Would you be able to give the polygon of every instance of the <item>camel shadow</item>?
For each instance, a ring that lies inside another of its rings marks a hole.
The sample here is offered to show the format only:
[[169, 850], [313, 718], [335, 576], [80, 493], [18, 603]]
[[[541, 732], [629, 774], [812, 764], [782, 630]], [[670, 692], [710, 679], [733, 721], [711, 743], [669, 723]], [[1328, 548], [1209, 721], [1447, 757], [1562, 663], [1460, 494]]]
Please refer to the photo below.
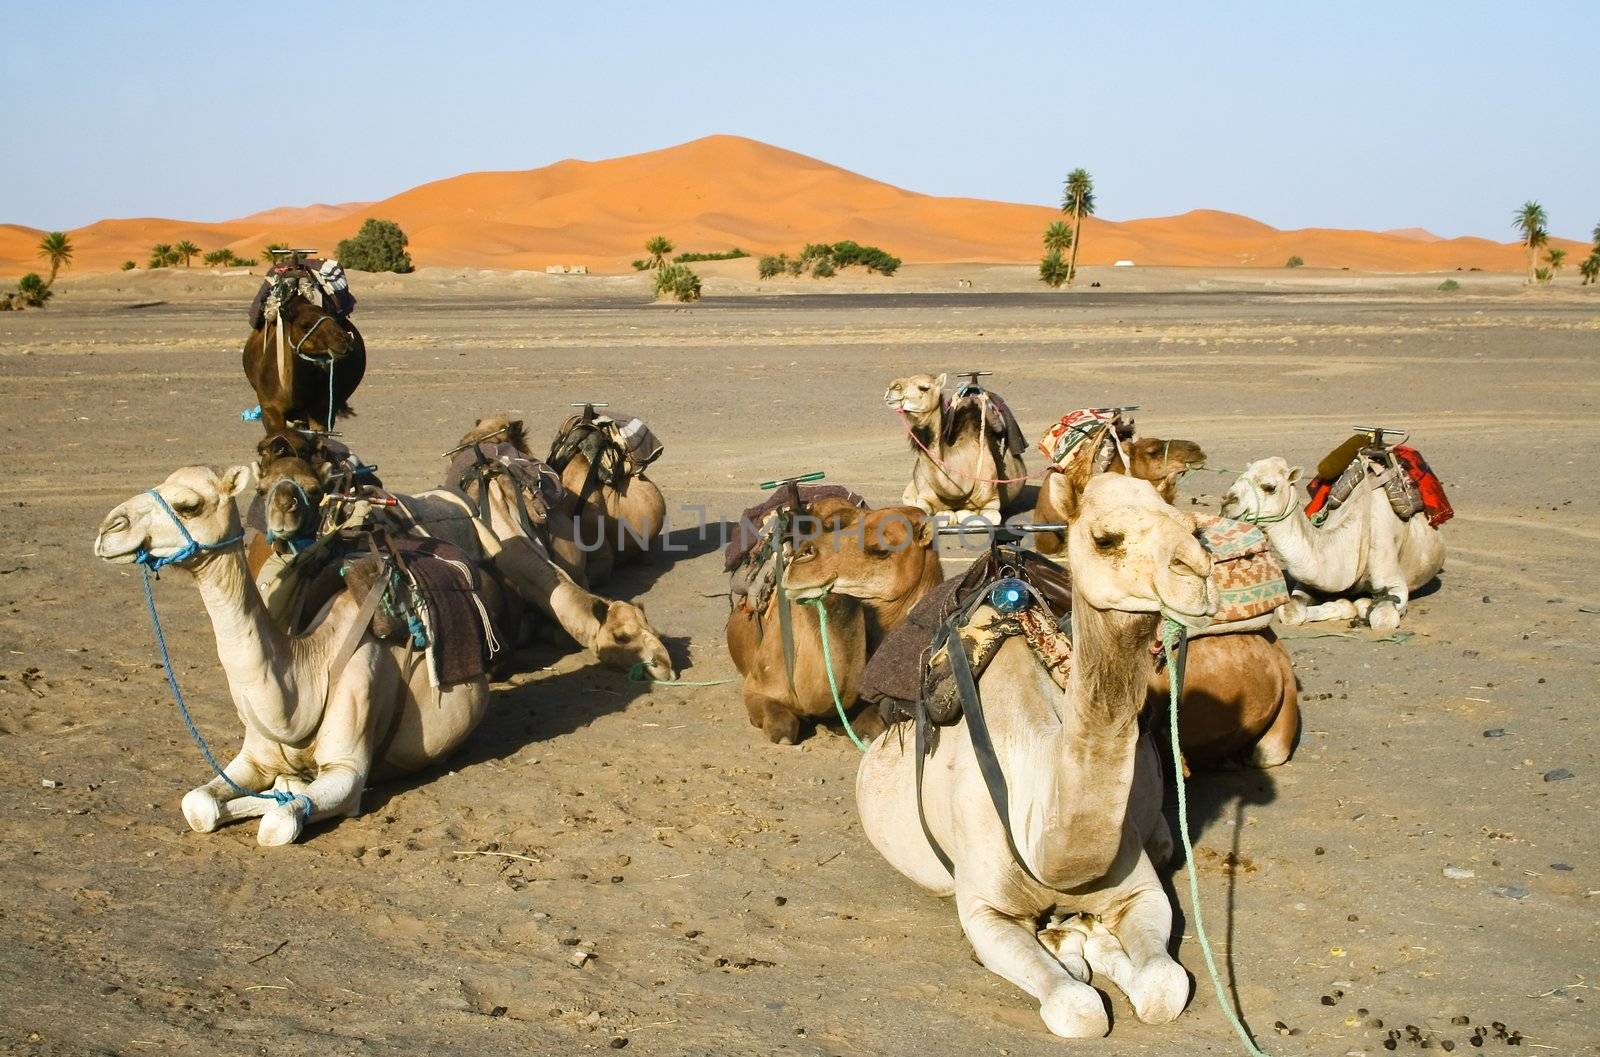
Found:
[[655, 582], [681, 562], [689, 561], [720, 550], [725, 546], [735, 529], [735, 523], [720, 519], [674, 528], [670, 519], [661, 534], [650, 539], [648, 549], [642, 557], [630, 561], [616, 568], [610, 578], [596, 590], [605, 597], [620, 600], [633, 600], [649, 591]]

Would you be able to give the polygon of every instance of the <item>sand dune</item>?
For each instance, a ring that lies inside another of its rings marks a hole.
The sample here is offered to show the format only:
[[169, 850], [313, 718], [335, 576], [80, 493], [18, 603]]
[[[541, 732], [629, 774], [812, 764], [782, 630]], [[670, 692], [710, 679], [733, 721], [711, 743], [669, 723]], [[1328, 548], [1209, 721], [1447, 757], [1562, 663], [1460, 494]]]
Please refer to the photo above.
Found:
[[[598, 162], [568, 160], [534, 170], [472, 173], [428, 183], [379, 202], [275, 208], [219, 224], [150, 219], [105, 220], [74, 231], [74, 273], [115, 269], [126, 259], [142, 266], [153, 243], [190, 240], [208, 250], [226, 247], [250, 257], [271, 241], [331, 249], [370, 216], [394, 220], [407, 232], [414, 260], [420, 265], [539, 270], [551, 264], [585, 264], [593, 271], [626, 271], [648, 237], [663, 232], [682, 249], [713, 251], [737, 245], [756, 254], [798, 249], [803, 242], [851, 239], [880, 246], [912, 263], [1036, 261], [1043, 227], [1062, 216], [1053, 207], [917, 194], [781, 148], [735, 136], [713, 136], [666, 149]], [[1418, 228], [1379, 232], [1312, 228], [1284, 231], [1236, 214], [1198, 209], [1176, 216], [1118, 222], [1087, 218], [1079, 264], [1098, 265], [1128, 258], [1141, 265], [1281, 267], [1292, 254], [1311, 266], [1381, 271], [1522, 270], [1527, 262], [1521, 246], [1476, 238], [1442, 239]], [[34, 250], [42, 231], [18, 225], [0, 225], [0, 272], [8, 276], [40, 266]], [[1588, 252], [1587, 245], [1554, 239], [1576, 257]]]

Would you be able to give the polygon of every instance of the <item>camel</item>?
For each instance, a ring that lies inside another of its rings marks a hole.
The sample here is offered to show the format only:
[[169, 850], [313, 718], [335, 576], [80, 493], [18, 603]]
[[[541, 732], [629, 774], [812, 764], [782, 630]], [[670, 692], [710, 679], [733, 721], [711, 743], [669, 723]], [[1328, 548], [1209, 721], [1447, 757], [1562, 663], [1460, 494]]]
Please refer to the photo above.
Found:
[[347, 402], [361, 382], [366, 366], [365, 342], [350, 320], [317, 306], [295, 288], [286, 285], [278, 311], [268, 313], [264, 327], [252, 331], [243, 348], [243, 369], [257, 396], [263, 425], [269, 435], [286, 429], [291, 421], [302, 421], [318, 432], [333, 429], [333, 417], [353, 414]]
[[[571, 578], [554, 561], [539, 536], [521, 531], [516, 501], [501, 487], [490, 485], [490, 525], [479, 518], [477, 508], [459, 494], [442, 488], [411, 495], [384, 493], [402, 516], [395, 529], [402, 534], [414, 527], [421, 533], [451, 543], [469, 556], [494, 588], [486, 593], [495, 603], [496, 624], [513, 644], [527, 641], [530, 629], [522, 620], [528, 609], [537, 609], [608, 667], [630, 672], [640, 664], [651, 679], [670, 681], [676, 676], [668, 650], [639, 605], [597, 596]], [[267, 500], [265, 513], [268, 536], [297, 532], [307, 519], [307, 509], [320, 509], [323, 499], [322, 480], [301, 456], [279, 456], [261, 464], [258, 491]], [[299, 487], [281, 487], [283, 480], [293, 480]], [[494, 526], [508, 527], [503, 538]]]
[[[1209, 557], [1193, 534], [1193, 522], [1163, 502], [1149, 482], [1107, 473], [1090, 480], [1069, 532], [1074, 656], [1065, 691], [1057, 686], [1020, 635], [1005, 640], [977, 681], [987, 727], [1008, 794], [1009, 809], [1002, 819], [981, 772], [969, 715], [941, 729], [919, 782], [917, 741], [900, 725], [875, 739], [857, 772], [857, 803], [866, 836], [893, 867], [931, 894], [955, 897], [958, 920], [982, 965], [1032, 995], [1049, 1030], [1064, 1037], [1104, 1036], [1109, 1026], [1104, 999], [1089, 983], [1097, 972], [1124, 991], [1141, 1021], [1164, 1024], [1178, 1016], [1190, 997], [1190, 978], [1168, 952], [1173, 912], [1153, 862], [1168, 858], [1173, 843], [1161, 815], [1162, 775], [1151, 739], [1142, 737], [1137, 719], [1145, 701], [1160, 613], [1190, 624], [1201, 623], [1217, 604]], [[1038, 933], [1038, 922], [1048, 913], [1080, 915], [1066, 927]]]
[[919, 374], [893, 380], [884, 394], [885, 404], [903, 415], [917, 459], [901, 503], [929, 512], [971, 513], [998, 525], [1002, 510], [1015, 504], [1025, 484], [1026, 470], [1020, 455], [1011, 449], [1005, 438], [992, 436], [986, 418], [995, 405], [989, 394], [955, 397], [947, 403], [943, 395], [947, 375]]
[[[1291, 625], [1331, 619], [1364, 619], [1373, 629], [1390, 630], [1398, 627], [1412, 593], [1434, 579], [1443, 568], [1445, 553], [1441, 533], [1420, 514], [1402, 522], [1370, 470], [1347, 500], [1320, 526], [1312, 524], [1296, 486], [1302, 471], [1277, 456], [1253, 462], [1234, 483], [1223, 500], [1222, 515], [1256, 523], [1263, 529], [1277, 558], [1296, 585], [1295, 597], [1276, 612], [1280, 620]], [[1313, 605], [1312, 594], [1337, 597], [1325, 603]]]
[[[872, 651], [943, 575], [934, 544], [933, 523], [916, 507], [893, 507], [863, 512], [844, 500], [823, 499], [811, 503], [809, 512], [822, 527], [813, 539], [801, 539], [786, 567], [783, 586], [801, 597], [816, 597], [827, 610], [830, 653], [841, 702], [850, 710], [857, 702], [860, 676]], [[733, 607], [725, 629], [730, 653], [743, 678], [743, 695], [749, 718], [774, 744], [798, 743], [803, 723], [835, 713], [816, 605], [791, 604], [794, 648], [792, 692], [779, 630], [778, 591], [773, 590], [759, 620], [747, 602]], [[852, 716], [852, 728], [865, 739], [884, 729], [876, 708], [868, 707]]]
[[[1139, 438], [1121, 442], [1117, 450], [1126, 453], [1126, 463], [1120, 454], [1112, 454], [1105, 472], [1124, 474], [1152, 482], [1166, 503], [1174, 502], [1178, 484], [1185, 472], [1202, 467], [1207, 457], [1199, 445], [1191, 441]], [[1034, 522], [1041, 524], [1059, 524], [1069, 520], [1084, 486], [1094, 471], [1095, 459], [1074, 459], [1067, 468], [1053, 467], [1041, 483], [1034, 511]], [[1041, 532], [1035, 536], [1035, 547], [1044, 554], [1057, 554], [1065, 545], [1066, 535], [1058, 532]], [[1097, 442], [1104, 444], [1111, 439], [1106, 437]]]
[[[606, 428], [596, 424], [592, 405], [586, 406], [583, 414], [571, 417], [559, 430], [546, 461], [559, 473], [566, 492], [560, 511], [572, 521], [573, 539], [584, 552], [590, 583], [604, 584], [615, 565], [642, 558], [648, 553], [649, 541], [661, 533], [666, 523], [666, 504], [661, 491], [642, 466], [633, 466], [627, 453]], [[502, 420], [494, 418], [478, 422], [479, 431]]]
[[[94, 541], [94, 554], [114, 564], [130, 564], [144, 557], [178, 559], [171, 564], [192, 574], [213, 624], [219, 656], [245, 733], [242, 749], [224, 769], [228, 779], [251, 793], [273, 790], [294, 795], [287, 803], [234, 794], [220, 777], [186, 793], [181, 809], [192, 830], [211, 833], [222, 823], [259, 816], [258, 842], [265, 847], [290, 844], [313, 822], [359, 814], [362, 791], [371, 779], [417, 771], [448, 755], [467, 738], [485, 714], [488, 702], [487, 677], [435, 689], [421, 653], [376, 639], [364, 624], [363, 599], [343, 590], [321, 609], [304, 635], [288, 636], [274, 624], [246, 569], [241, 548], [242, 528], [234, 500], [251, 484], [252, 470], [242, 465], [219, 473], [202, 466], [178, 468], [161, 484], [118, 505], [103, 520]], [[355, 649], [341, 670], [329, 671], [352, 645]]]

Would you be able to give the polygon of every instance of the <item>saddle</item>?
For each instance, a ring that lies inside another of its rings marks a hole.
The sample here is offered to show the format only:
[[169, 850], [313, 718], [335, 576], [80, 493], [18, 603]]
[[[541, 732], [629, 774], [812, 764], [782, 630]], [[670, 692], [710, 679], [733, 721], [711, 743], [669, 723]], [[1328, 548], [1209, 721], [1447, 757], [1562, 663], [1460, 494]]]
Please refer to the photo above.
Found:
[[[1136, 426], [1131, 418], [1124, 418], [1119, 411], [1085, 408], [1069, 412], [1044, 432], [1036, 446], [1060, 470], [1086, 477], [1090, 474], [1106, 472], [1120, 452], [1120, 442], [1133, 440]], [[1082, 473], [1084, 461], [1089, 463], [1087, 473]]]
[[[867, 509], [866, 500], [848, 489], [835, 485], [798, 485], [793, 496], [786, 490], [780, 490], [764, 502], [743, 512], [724, 553], [725, 571], [730, 574], [729, 599], [731, 607], [748, 606], [759, 622], [781, 577], [782, 566], [791, 548], [791, 541], [781, 539], [784, 518], [779, 515], [789, 514], [799, 518], [813, 518], [812, 510], [819, 503], [830, 500], [847, 503], [859, 510]], [[798, 509], [785, 512], [785, 507], [797, 497]]]
[[942, 397], [943, 444], [954, 444], [964, 412], [968, 407], [978, 406], [984, 434], [1001, 442], [1002, 451], [1021, 456], [1026, 449], [1026, 440], [1014, 415], [1005, 401], [999, 394], [970, 383], [958, 388], [954, 396]]
[[487, 522], [489, 515], [488, 485], [494, 477], [505, 475], [514, 482], [519, 514], [527, 531], [532, 534], [544, 527], [552, 509], [556, 509], [566, 493], [558, 471], [527, 454], [510, 442], [480, 441], [469, 446], [456, 454], [447, 470], [442, 487], [459, 495], [478, 509], [480, 517]]
[[1406, 445], [1373, 444], [1371, 436], [1357, 433], [1320, 460], [1316, 477], [1308, 485], [1309, 501], [1305, 509], [1307, 515], [1321, 521], [1347, 501], [1364, 479], [1371, 475], [1376, 486], [1382, 487], [1396, 515], [1404, 522], [1421, 513], [1425, 513], [1431, 526], [1437, 528], [1453, 517], [1453, 511], [1441, 482], [1418, 450]]
[[582, 412], [567, 419], [559, 429], [550, 449], [548, 463], [559, 475], [576, 455], [583, 454], [590, 469], [579, 495], [578, 506], [582, 507], [595, 489], [603, 485], [616, 489], [640, 474], [664, 452], [664, 447], [644, 422], [637, 418], [598, 414], [592, 405], [586, 405]]

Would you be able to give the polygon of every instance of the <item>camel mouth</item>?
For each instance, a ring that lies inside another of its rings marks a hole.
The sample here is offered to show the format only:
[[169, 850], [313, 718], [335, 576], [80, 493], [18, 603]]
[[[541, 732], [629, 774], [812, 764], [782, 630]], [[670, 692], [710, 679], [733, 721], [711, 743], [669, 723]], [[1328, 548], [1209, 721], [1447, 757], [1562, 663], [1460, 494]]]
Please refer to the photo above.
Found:
[[135, 561], [138, 553], [145, 545], [145, 541], [135, 541], [130, 538], [119, 545], [113, 541], [118, 534], [129, 533], [131, 526], [124, 517], [120, 523], [103, 527], [97, 534], [93, 543], [93, 552], [96, 557], [113, 564], [130, 564]]
[[804, 586], [792, 586], [785, 583], [785, 588], [792, 599], [801, 602], [808, 602], [823, 598], [831, 592], [834, 583], [830, 581], [823, 584]]

